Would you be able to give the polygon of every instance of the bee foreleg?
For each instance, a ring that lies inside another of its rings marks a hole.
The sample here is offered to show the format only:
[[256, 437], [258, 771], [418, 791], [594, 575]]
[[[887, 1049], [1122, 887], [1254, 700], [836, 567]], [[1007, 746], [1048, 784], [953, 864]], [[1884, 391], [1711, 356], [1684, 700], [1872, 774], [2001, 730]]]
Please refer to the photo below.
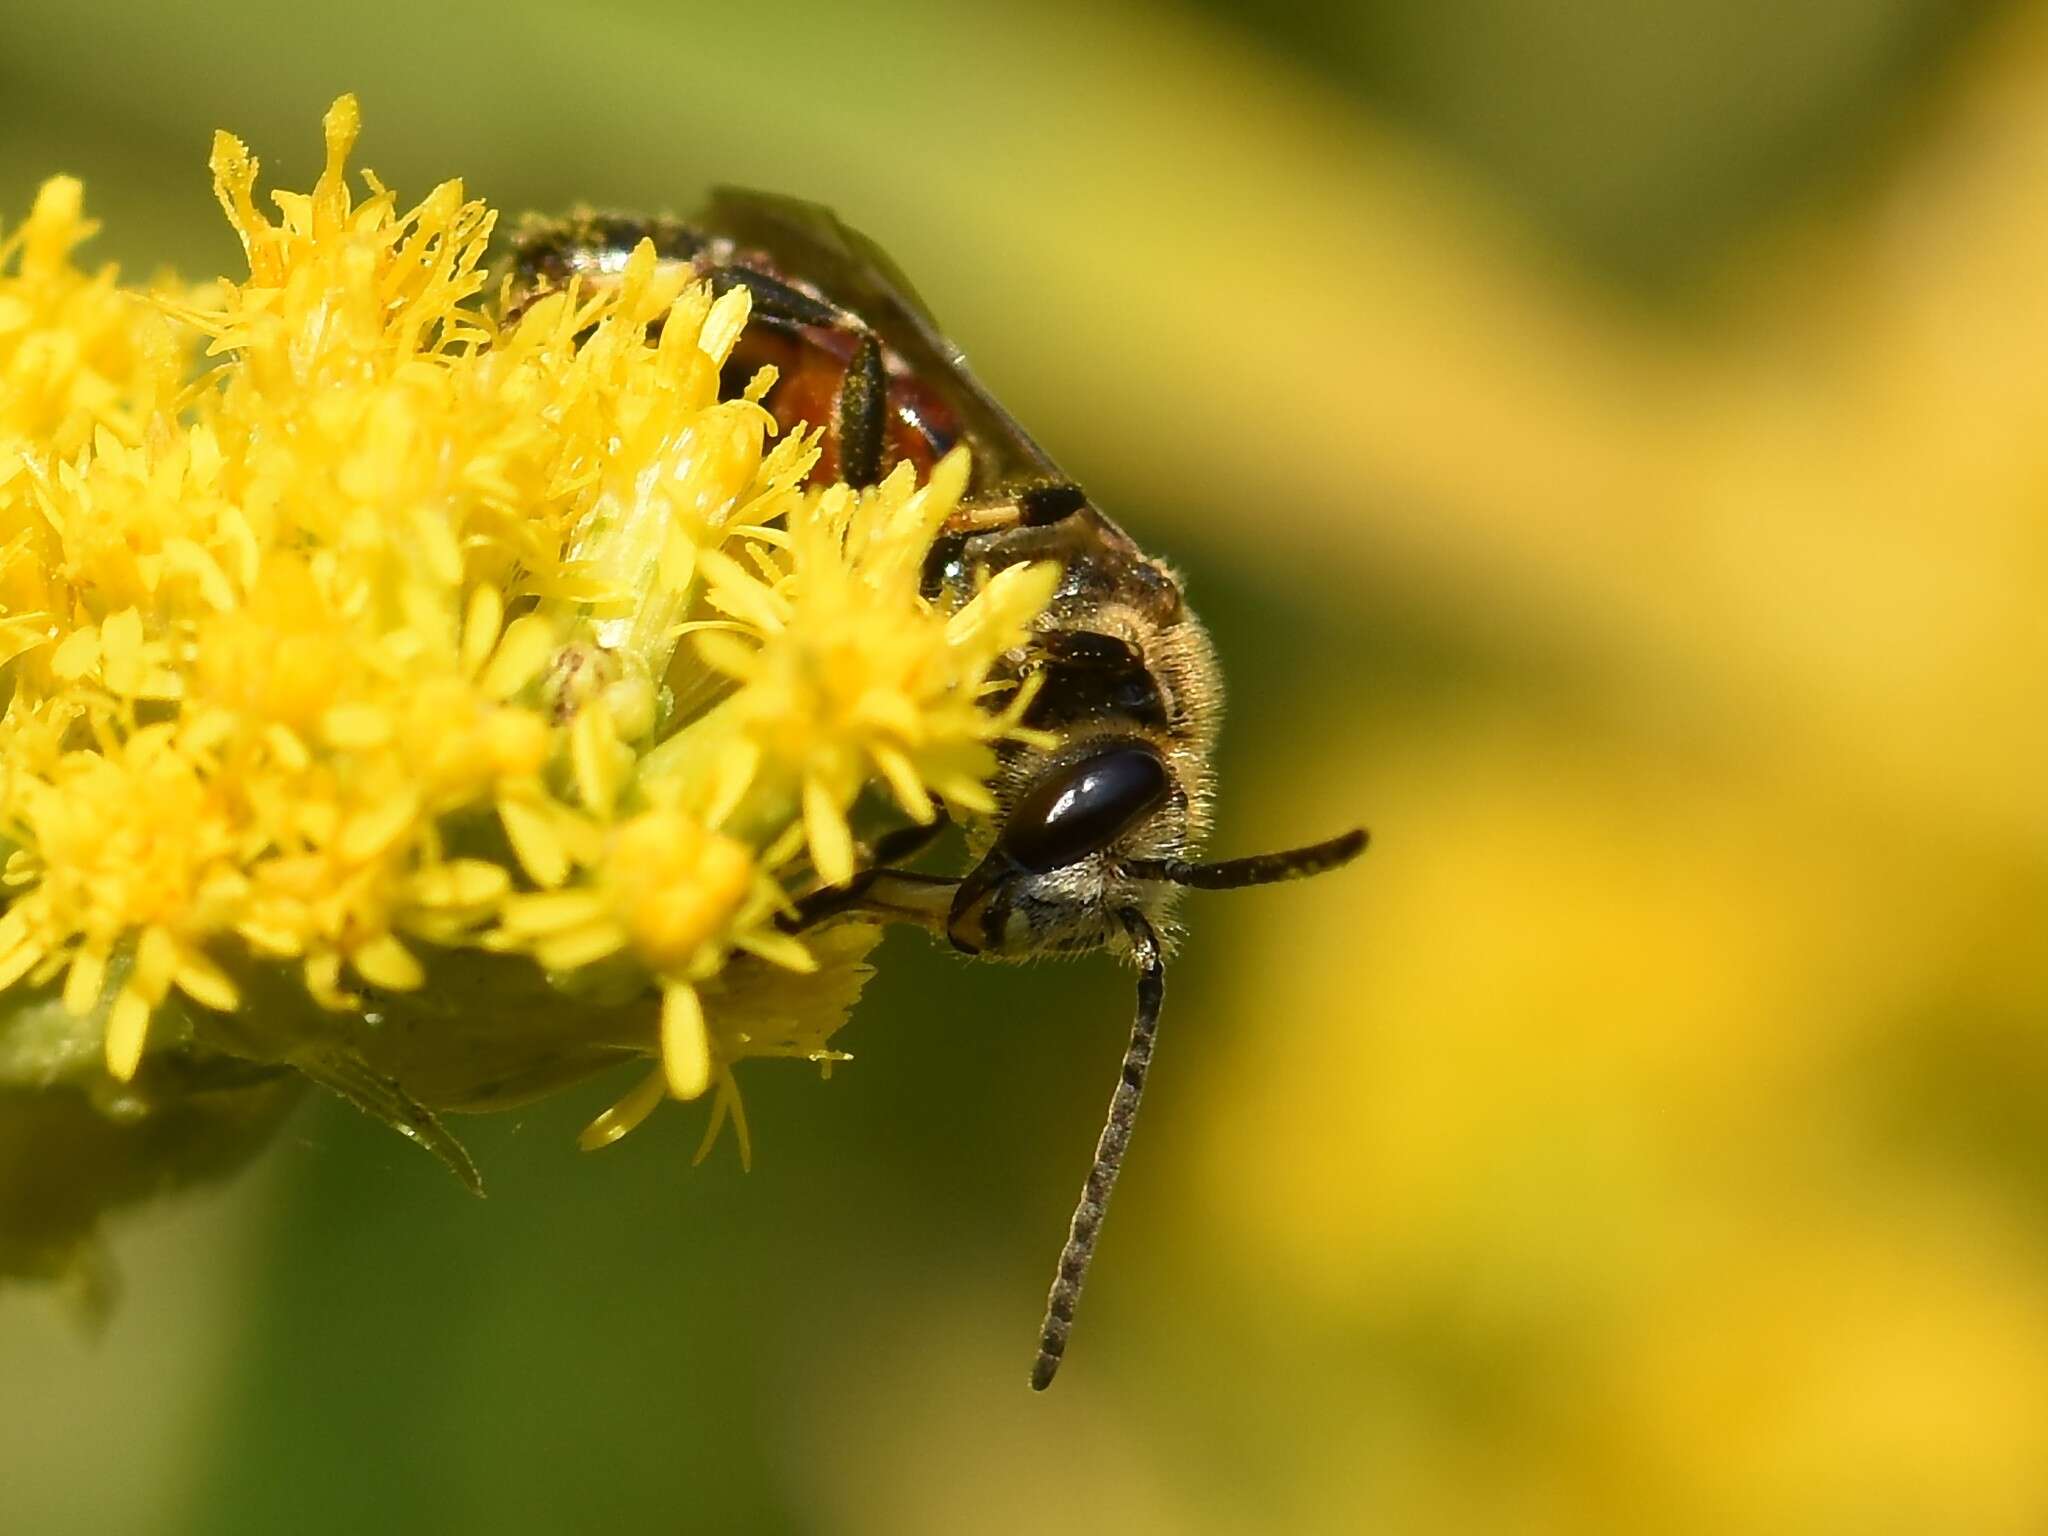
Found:
[[909, 922], [943, 935], [959, 879], [885, 868], [860, 871], [847, 885], [819, 889], [797, 900], [793, 911], [784, 915], [778, 924], [785, 932], [798, 933], [837, 917], [852, 917], [877, 922]]
[[933, 842], [951, 822], [943, 808], [935, 805], [932, 822], [896, 828], [877, 839], [863, 861], [865, 867], [845, 886], [820, 888], [803, 896], [780, 924], [786, 932], [799, 932], [829, 918], [847, 915], [865, 915], [881, 921], [909, 921], [937, 929], [942, 929], [957, 879], [920, 874], [888, 867], [915, 857]]
[[935, 801], [932, 805], [932, 820], [893, 829], [876, 839], [863, 863], [867, 867], [894, 866], [914, 858], [932, 844], [951, 824], [951, 819], [944, 806]]

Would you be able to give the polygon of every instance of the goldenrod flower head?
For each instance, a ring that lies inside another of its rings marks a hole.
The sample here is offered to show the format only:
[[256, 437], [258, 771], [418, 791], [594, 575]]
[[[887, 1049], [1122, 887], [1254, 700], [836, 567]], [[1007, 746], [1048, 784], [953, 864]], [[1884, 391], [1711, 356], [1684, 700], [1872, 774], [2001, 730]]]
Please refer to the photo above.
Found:
[[54, 177], [43, 185], [24, 224], [0, 236], [0, 454], [32, 442], [60, 455], [87, 446], [96, 427], [109, 427], [121, 441], [135, 441], [152, 411], [178, 385], [181, 365], [171, 328], [142, 296], [121, 287], [111, 266], [89, 274], [73, 264], [73, 252], [99, 228], [82, 213], [83, 189], [73, 177]]
[[957, 613], [936, 612], [916, 590], [924, 552], [967, 486], [964, 454], [947, 459], [921, 487], [906, 468], [869, 492], [805, 487], [816, 443], [802, 432], [777, 442], [759, 378], [740, 399], [719, 398], [720, 369], [748, 320], [744, 288], [717, 298], [640, 249], [615, 287], [551, 294], [501, 325], [483, 266], [495, 215], [450, 181], [407, 209], [371, 176], [359, 197], [346, 176], [358, 109], [344, 97], [326, 117], [326, 166], [312, 192], [257, 198], [258, 163], [225, 133], [212, 150], [215, 192], [248, 256], [246, 279], [146, 294], [71, 265], [85, 223], [75, 182], [52, 181], [0, 252], [0, 723], [0, 1023], [55, 1007], [96, 1039], [110, 1079], [138, 1082], [156, 1052], [299, 1068], [430, 1141], [431, 1110], [500, 1104], [639, 1052], [660, 1064], [585, 1140], [613, 1140], [661, 1099], [718, 1091], [716, 1120], [738, 1114], [729, 1065], [754, 1053], [833, 1059], [828, 1041], [856, 997], [874, 932], [852, 924], [797, 938], [777, 927], [795, 889], [852, 877], [862, 796], [928, 822], [937, 803], [985, 811], [996, 743], [1018, 735], [1022, 698], [991, 699], [990, 672], [1051, 596], [1051, 567], [1010, 570]]

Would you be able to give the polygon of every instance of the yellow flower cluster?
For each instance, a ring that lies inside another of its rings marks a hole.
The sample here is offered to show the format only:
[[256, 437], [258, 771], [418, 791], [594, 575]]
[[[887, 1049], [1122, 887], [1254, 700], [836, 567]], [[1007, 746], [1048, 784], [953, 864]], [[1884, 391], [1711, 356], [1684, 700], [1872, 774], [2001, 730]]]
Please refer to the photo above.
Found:
[[53, 1004], [103, 1045], [104, 1072], [126, 1083], [160, 1051], [296, 1067], [399, 1122], [510, 1101], [636, 1053], [658, 1056], [657, 1071], [585, 1134], [592, 1146], [621, 1135], [661, 1100], [719, 1090], [719, 1117], [734, 1109], [729, 1064], [750, 1053], [830, 1058], [826, 1042], [857, 993], [873, 931], [852, 925], [798, 938], [777, 927], [794, 890], [854, 874], [856, 803], [872, 790], [921, 822], [941, 803], [985, 811], [996, 741], [1018, 733], [1017, 708], [984, 708], [991, 667], [1051, 596], [1051, 568], [1008, 571], [957, 613], [935, 612], [916, 592], [922, 555], [967, 485], [965, 457], [948, 458], [921, 488], [906, 469], [870, 492], [806, 487], [815, 437], [774, 437], [765, 370], [739, 399], [719, 398], [720, 371], [749, 317], [743, 288], [717, 299], [642, 247], [614, 289], [554, 293], [499, 324], [484, 263], [494, 215], [450, 181], [407, 210], [371, 176], [359, 201], [344, 176], [359, 117], [346, 97], [326, 117], [326, 168], [310, 194], [274, 193], [275, 218], [258, 208], [256, 160], [224, 133], [212, 152], [215, 191], [248, 255], [248, 278], [189, 292], [141, 292], [72, 264], [88, 234], [76, 183], [53, 180], [0, 251], [0, 898], [0, 1028]]

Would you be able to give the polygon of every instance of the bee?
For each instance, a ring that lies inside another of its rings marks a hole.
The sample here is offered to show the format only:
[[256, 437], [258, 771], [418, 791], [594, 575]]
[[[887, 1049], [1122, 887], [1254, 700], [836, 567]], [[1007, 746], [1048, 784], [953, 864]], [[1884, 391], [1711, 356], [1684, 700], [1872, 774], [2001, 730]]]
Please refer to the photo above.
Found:
[[1042, 1391], [1056, 1375], [1150, 1068], [1178, 899], [1184, 889], [1227, 889], [1301, 878], [1345, 865], [1366, 847], [1363, 829], [1304, 847], [1212, 863], [1198, 859], [1213, 818], [1213, 752], [1224, 696], [1218, 659], [1175, 571], [1140, 548], [979, 384], [897, 267], [878, 246], [818, 204], [724, 188], [694, 221], [589, 215], [528, 225], [514, 240], [507, 313], [576, 279], [586, 286], [616, 279], [639, 241], [651, 240], [658, 260], [686, 264], [718, 292], [747, 288], [753, 317], [726, 367], [732, 393], [770, 363], [778, 380], [763, 401], [785, 431], [806, 423], [823, 429], [815, 479], [870, 486], [901, 461], [925, 471], [958, 442], [973, 450], [971, 491], [941, 529], [923, 568], [923, 595], [944, 610], [961, 606], [995, 573], [1020, 562], [1057, 561], [1062, 572], [1052, 601], [1002, 667], [1013, 685], [1035, 679], [1023, 722], [1056, 744], [1004, 743], [992, 787], [996, 813], [966, 828], [971, 869], [944, 877], [901, 869], [939, 830], [912, 826], [877, 840], [852, 883], [806, 894], [786, 920], [793, 931], [845, 916], [919, 924], [968, 955], [1008, 961], [1107, 950], [1138, 969], [1136, 1015], [1111, 1102], [1050, 1290], [1030, 1383]]

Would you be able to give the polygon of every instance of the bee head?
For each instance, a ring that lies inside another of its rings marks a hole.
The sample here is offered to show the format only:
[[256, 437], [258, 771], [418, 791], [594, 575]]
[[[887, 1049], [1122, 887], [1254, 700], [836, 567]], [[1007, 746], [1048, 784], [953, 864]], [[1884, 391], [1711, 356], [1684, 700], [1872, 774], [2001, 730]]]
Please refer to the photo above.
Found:
[[1159, 929], [1166, 908], [1184, 887], [1228, 888], [1296, 878], [1343, 864], [1364, 849], [1362, 829], [1313, 846], [1215, 864], [1188, 861], [1190, 800], [1161, 751], [1141, 739], [1098, 737], [1041, 762], [1014, 798], [986, 855], [954, 889], [945, 929], [954, 946], [968, 953], [1014, 956], [1115, 947], [1139, 967], [1138, 1002], [1132, 1033], [1097, 1150], [1052, 1285], [1031, 1382], [1044, 1389], [1058, 1372], [1108, 1200], [1122, 1163], [1148, 1073], [1164, 990], [1165, 948]]
[[1119, 846], [1177, 841], [1176, 828], [1148, 825], [1171, 820], [1174, 800], [1185, 802], [1164, 759], [1151, 744], [1132, 739], [1091, 740], [1079, 754], [1063, 754], [1050, 760], [1013, 801], [989, 852], [957, 887], [945, 927], [954, 946], [967, 954], [1015, 954], [1097, 947], [1109, 936], [1121, 883], [1109, 851]]

